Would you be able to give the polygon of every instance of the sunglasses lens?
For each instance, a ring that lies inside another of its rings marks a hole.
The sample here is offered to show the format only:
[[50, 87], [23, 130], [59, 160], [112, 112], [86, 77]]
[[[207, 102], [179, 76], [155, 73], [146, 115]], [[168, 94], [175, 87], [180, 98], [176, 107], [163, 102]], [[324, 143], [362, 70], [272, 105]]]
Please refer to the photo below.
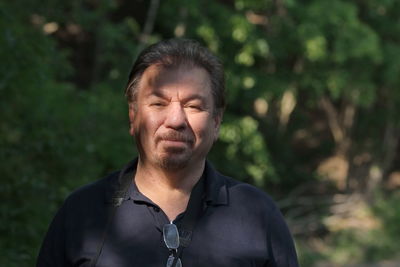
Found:
[[[171, 267], [173, 263], [175, 258], [174, 257], [173, 255], [170, 255], [167, 261], [166, 267]], [[182, 267], [182, 264], [180, 259], [178, 258], [176, 263], [174, 267]]]
[[163, 235], [164, 241], [168, 249], [177, 249], [179, 246], [179, 235], [178, 230], [175, 224], [165, 224], [163, 228]]

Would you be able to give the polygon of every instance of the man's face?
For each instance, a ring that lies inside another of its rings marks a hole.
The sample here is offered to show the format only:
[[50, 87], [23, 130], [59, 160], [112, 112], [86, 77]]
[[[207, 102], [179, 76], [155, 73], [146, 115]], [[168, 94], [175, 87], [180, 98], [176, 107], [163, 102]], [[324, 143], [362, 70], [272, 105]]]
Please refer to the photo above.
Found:
[[214, 104], [209, 75], [204, 69], [196, 67], [181, 67], [169, 69], [154, 65], [145, 70], [139, 84], [135, 103], [130, 104], [129, 112], [131, 124], [130, 129], [131, 135], [135, 136], [141, 159], [144, 163], [167, 169], [177, 169], [204, 160], [213, 143], [217, 139], [221, 117], [214, 112]]

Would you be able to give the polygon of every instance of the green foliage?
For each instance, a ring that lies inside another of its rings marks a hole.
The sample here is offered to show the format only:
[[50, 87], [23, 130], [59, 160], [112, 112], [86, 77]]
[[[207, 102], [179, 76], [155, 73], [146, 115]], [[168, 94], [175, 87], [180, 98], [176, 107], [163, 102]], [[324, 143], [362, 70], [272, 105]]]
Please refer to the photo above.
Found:
[[[342, 0], [278, 1], [264, 0], [207, 1], [161, 0], [149, 42], [175, 36], [197, 39], [217, 54], [223, 61], [227, 76], [228, 106], [221, 129], [220, 141], [214, 147], [210, 158], [223, 173], [260, 186], [280, 198], [304, 185], [320, 182], [313, 173], [320, 162], [334, 153], [338, 147], [321, 106], [322, 96], [330, 101], [339, 121], [345, 116], [342, 107], [353, 106], [356, 114], [350, 126], [344, 132], [350, 141], [348, 155], [369, 154], [375, 164], [383, 161], [380, 157], [389, 149], [382, 141], [387, 130], [400, 129], [400, 44], [400, 1], [388, 0], [346, 1]], [[123, 92], [130, 66], [144, 44], [143, 29], [148, 20], [149, 1], [84, 0], [62, 1], [49, 0], [43, 1], [22, 0], [17, 3], [10, 1], [0, 2], [0, 115], [0, 168], [2, 172], [0, 192], [0, 248], [4, 255], [0, 260], [0, 266], [32, 266], [38, 247], [52, 215], [66, 195], [75, 188], [119, 168], [135, 155], [134, 146], [128, 131], [127, 107], [123, 96]], [[395, 252], [398, 247], [392, 241], [399, 234], [395, 226], [399, 213], [393, 198], [378, 204], [377, 213], [386, 225], [385, 232], [370, 233], [363, 238], [351, 231], [336, 236], [332, 243], [340, 245], [335, 257], [345, 257], [339, 252], [348, 251], [347, 257], [378, 259]], [[326, 254], [317, 256], [304, 250], [305, 267], [316, 257], [329, 258]], [[396, 170], [399, 156], [396, 150], [387, 170]], [[382, 243], [375, 246], [368, 244], [379, 235], [384, 236]], [[355, 178], [366, 184], [364, 174]], [[292, 96], [287, 103], [288, 92]]]
[[328, 263], [340, 266], [354, 265], [359, 266], [374, 264], [379, 265], [379, 263], [391, 258], [398, 258], [399, 245], [398, 241], [400, 234], [398, 224], [400, 211], [397, 204], [399, 200], [399, 195], [397, 191], [393, 195], [385, 196], [382, 191], [375, 194], [376, 201], [369, 207], [367, 211], [373, 217], [367, 217], [363, 220], [375, 220], [374, 226], [369, 229], [362, 229], [361, 225], [335, 231], [323, 239], [318, 238], [309, 243], [304, 240], [298, 240], [298, 251], [301, 256], [300, 260], [301, 266], [306, 266], [325, 265], [322, 263]]
[[382, 192], [376, 195], [376, 202], [372, 205], [371, 209], [376, 217], [379, 221], [379, 225], [375, 228], [366, 231], [359, 229], [350, 229], [342, 230], [333, 234], [328, 241], [330, 249], [324, 252], [324, 258], [340, 264], [348, 263], [367, 262], [378, 262], [394, 256], [398, 256], [399, 246], [398, 241], [400, 234], [398, 224], [400, 217], [400, 209], [397, 204], [399, 200], [399, 196], [398, 192], [389, 197], [385, 197]]
[[[261, 187], [265, 185], [266, 176], [269, 182], [278, 182], [279, 177], [278, 177], [270, 161], [270, 156], [264, 140], [258, 131], [258, 122], [249, 116], [239, 119], [226, 116], [225, 121], [220, 130], [220, 141], [224, 144], [226, 144], [225, 157], [224, 161], [229, 161], [230, 163], [225, 170], [225, 172], [236, 172], [236, 175], [244, 177], [248, 176], [250, 177], [249, 181], [256, 184]], [[220, 165], [223, 169], [223, 164]]]
[[134, 146], [128, 134], [127, 106], [121, 90], [110, 90], [110, 85], [96, 84], [96, 94], [86, 91], [77, 91], [74, 85], [58, 79], [60, 73], [68, 73], [71, 68], [63, 52], [57, 50], [55, 41], [33, 27], [28, 27], [18, 15], [25, 17], [10, 5], [5, 9], [1, 8], [2, 15], [0, 48], [2, 61], [1, 70], [2, 74], [0, 92], [1, 113], [0, 132], [2, 183], [0, 190], [0, 232], [1, 266], [32, 266], [40, 243], [51, 218], [63, 199], [75, 188], [98, 178], [121, 167], [124, 163], [134, 156]]
[[376, 233], [375, 237], [374, 242], [371, 242], [371, 247], [367, 253], [367, 257], [372, 258], [378, 258], [383, 259], [394, 254], [397, 254], [400, 248], [398, 241], [400, 237], [400, 230], [398, 226], [398, 223], [400, 219], [400, 208], [398, 204], [400, 199], [400, 195], [398, 191], [393, 194], [394, 195], [384, 196], [383, 194], [379, 194], [377, 198], [377, 202], [374, 206], [374, 210], [376, 214], [382, 221], [382, 225], [381, 230]]

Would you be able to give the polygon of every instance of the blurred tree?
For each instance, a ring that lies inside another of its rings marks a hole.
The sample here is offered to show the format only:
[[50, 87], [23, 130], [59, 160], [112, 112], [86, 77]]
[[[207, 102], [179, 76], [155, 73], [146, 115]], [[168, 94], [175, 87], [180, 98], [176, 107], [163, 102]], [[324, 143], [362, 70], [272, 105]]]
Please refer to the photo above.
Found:
[[[1, 186], [0, 191], [0, 248], [4, 253], [0, 266], [32, 266], [40, 242], [51, 216], [64, 197], [73, 189], [119, 168], [135, 154], [127, 129], [128, 122], [123, 94], [125, 82], [132, 62], [143, 47], [163, 38], [180, 37], [197, 39], [220, 57], [226, 68], [229, 105], [221, 129], [220, 140], [213, 149], [210, 158], [222, 172], [247, 182], [257, 184], [276, 196], [288, 199], [280, 203], [297, 207], [305, 204], [298, 195], [310, 196], [309, 206], [286, 211], [299, 225], [298, 229], [307, 233], [321, 231], [322, 222], [318, 216], [299, 222], [304, 216], [315, 212], [315, 205], [326, 203], [319, 197], [332, 193], [358, 193], [370, 200], [374, 190], [381, 187], [391, 171], [399, 170], [400, 102], [400, 23], [400, 4], [397, 0], [333, 1], [311, 0], [249, 0], [189, 1], [97, 0], [45, 1], [21, 0], [0, 2], [0, 56], [1, 60], [0, 101]], [[325, 185], [327, 180], [334, 188]]]

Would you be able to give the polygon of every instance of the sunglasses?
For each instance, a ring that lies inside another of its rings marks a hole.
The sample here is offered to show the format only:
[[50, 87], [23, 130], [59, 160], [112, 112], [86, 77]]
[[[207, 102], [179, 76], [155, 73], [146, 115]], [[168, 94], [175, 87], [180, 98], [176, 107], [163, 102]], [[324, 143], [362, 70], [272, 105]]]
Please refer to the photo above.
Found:
[[180, 259], [178, 255], [178, 249], [180, 244], [179, 239], [179, 233], [177, 228], [175, 224], [171, 223], [169, 224], [165, 224], [163, 227], [163, 236], [164, 242], [166, 246], [169, 250], [171, 254], [169, 256], [166, 265], [166, 267], [182, 267], [182, 264]]

